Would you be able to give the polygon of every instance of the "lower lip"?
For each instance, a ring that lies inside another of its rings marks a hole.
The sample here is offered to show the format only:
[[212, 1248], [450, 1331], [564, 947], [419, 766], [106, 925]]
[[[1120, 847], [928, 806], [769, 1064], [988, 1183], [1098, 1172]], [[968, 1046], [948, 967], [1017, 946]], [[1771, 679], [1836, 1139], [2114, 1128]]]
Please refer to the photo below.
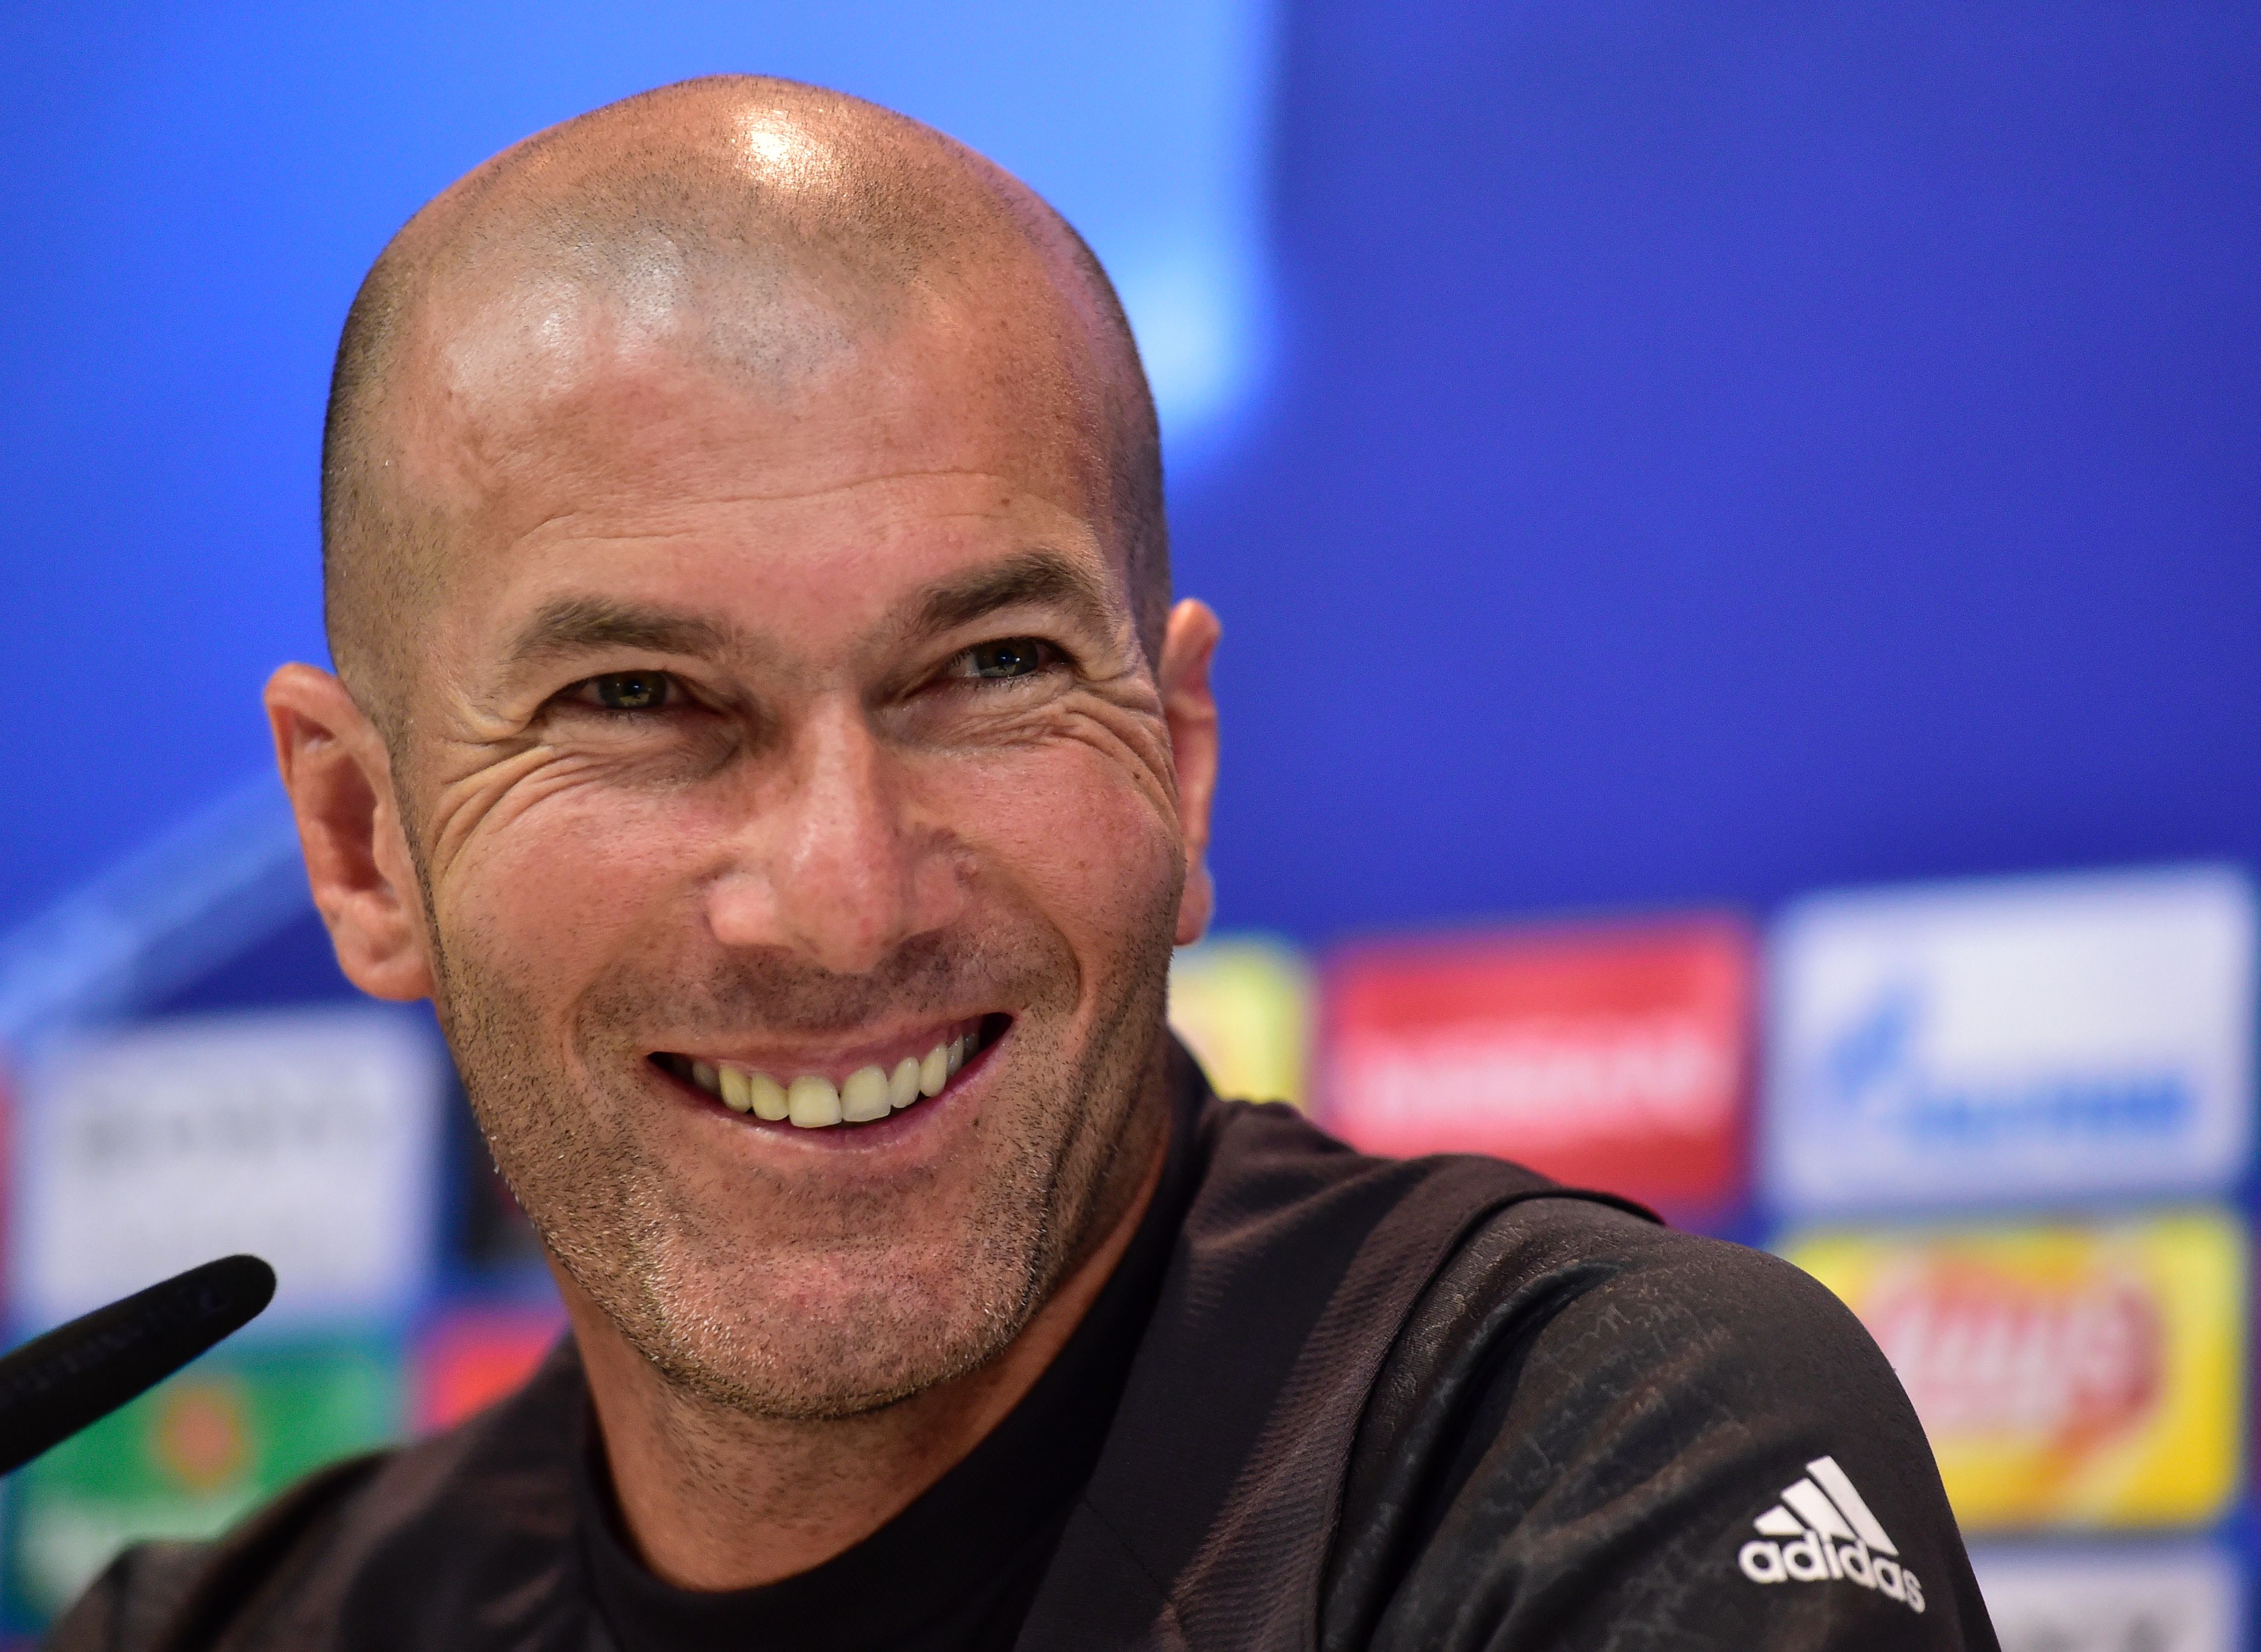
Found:
[[720, 1098], [657, 1065], [650, 1067], [678, 1096], [734, 1126], [822, 1148], [881, 1148], [917, 1132], [927, 1119], [957, 1110], [953, 1105], [985, 1070], [992, 1055], [1011, 1033], [1008, 1024], [962, 1064], [938, 1095], [922, 1098], [880, 1119], [815, 1127], [796, 1126], [788, 1120], [767, 1120], [729, 1108]]

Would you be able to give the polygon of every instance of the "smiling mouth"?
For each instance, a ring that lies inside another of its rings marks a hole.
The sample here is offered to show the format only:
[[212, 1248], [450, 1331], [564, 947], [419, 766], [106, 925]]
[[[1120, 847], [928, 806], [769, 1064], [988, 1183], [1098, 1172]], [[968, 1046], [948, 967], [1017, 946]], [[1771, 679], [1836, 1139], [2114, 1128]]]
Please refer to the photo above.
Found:
[[965, 1063], [995, 1041], [1010, 1022], [1005, 1015], [989, 1015], [944, 1027], [922, 1053], [905, 1053], [891, 1062], [867, 1062], [845, 1072], [818, 1070], [779, 1071], [673, 1052], [660, 1052], [650, 1057], [655, 1065], [738, 1113], [811, 1129], [872, 1123], [944, 1093]]

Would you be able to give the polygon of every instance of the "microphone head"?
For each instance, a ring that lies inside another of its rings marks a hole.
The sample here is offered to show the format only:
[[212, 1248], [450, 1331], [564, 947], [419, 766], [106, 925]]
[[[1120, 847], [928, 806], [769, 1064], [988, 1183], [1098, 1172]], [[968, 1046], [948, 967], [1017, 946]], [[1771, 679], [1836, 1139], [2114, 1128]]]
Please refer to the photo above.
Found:
[[248, 1323], [270, 1303], [276, 1284], [271, 1266], [255, 1255], [239, 1255], [207, 1262], [44, 1334], [0, 1360], [0, 1475], [12, 1470], [151, 1388]]

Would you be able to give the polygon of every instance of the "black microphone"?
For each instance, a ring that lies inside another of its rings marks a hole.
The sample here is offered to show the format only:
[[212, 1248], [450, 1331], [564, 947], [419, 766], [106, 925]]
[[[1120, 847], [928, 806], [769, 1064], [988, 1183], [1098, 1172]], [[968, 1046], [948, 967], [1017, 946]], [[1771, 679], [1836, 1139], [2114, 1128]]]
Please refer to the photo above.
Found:
[[255, 1255], [236, 1255], [211, 1262], [48, 1331], [0, 1360], [0, 1476], [11, 1471], [144, 1392], [245, 1325], [268, 1305], [276, 1289], [272, 1267]]

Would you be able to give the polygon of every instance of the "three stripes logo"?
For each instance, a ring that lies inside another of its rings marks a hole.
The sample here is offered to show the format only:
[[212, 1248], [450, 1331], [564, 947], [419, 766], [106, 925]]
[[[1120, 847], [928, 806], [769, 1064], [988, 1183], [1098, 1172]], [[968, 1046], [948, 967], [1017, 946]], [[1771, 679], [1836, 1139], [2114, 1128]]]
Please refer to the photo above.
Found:
[[1898, 1561], [1898, 1548], [1834, 1457], [1824, 1455], [1806, 1463], [1806, 1475], [1784, 1489], [1780, 1500], [1753, 1522], [1761, 1537], [1743, 1544], [1737, 1557], [1740, 1569], [1753, 1583], [1762, 1584], [1841, 1579], [1900, 1601], [1920, 1614], [1926, 1608], [1920, 1580]]

